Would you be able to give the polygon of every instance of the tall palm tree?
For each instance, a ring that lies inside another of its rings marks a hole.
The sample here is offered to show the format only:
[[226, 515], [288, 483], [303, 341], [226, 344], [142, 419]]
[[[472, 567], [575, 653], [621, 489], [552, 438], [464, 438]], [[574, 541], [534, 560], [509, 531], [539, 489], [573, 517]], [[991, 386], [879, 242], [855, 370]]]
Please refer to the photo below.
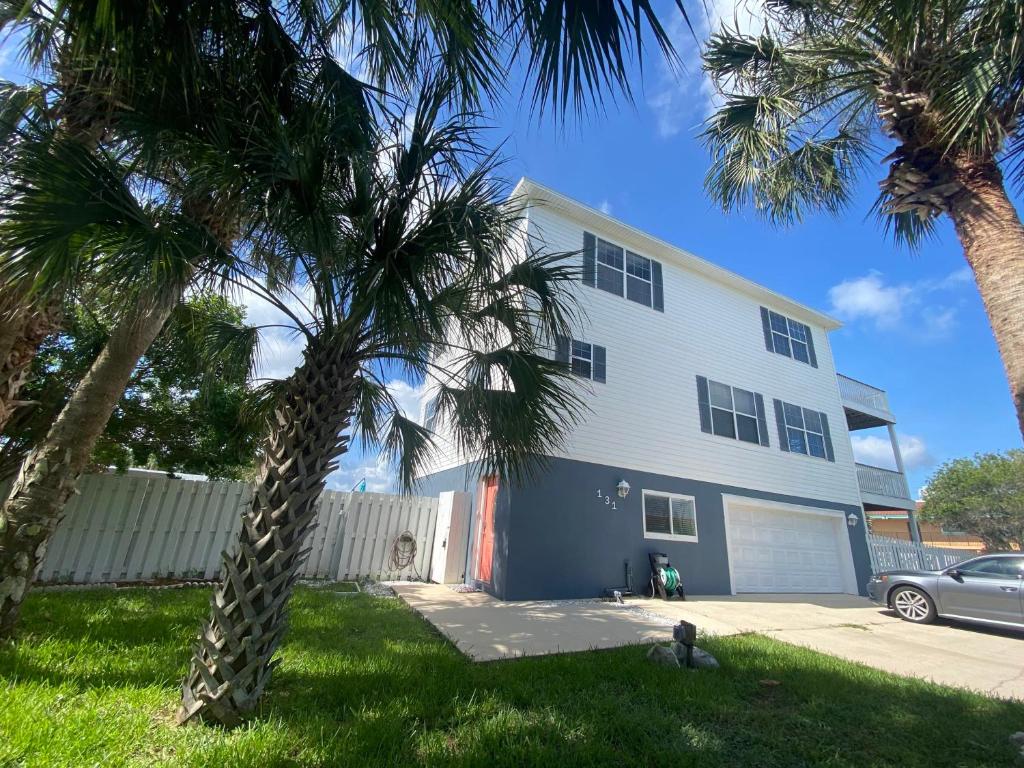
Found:
[[197, 641], [178, 721], [204, 720], [232, 726], [256, 706], [276, 663], [273, 658], [287, 627], [287, 603], [306, 554], [303, 548], [325, 481], [356, 435], [365, 445], [382, 447], [395, 461], [402, 488], [408, 488], [432, 444], [430, 431], [403, 415], [380, 379], [384, 370], [404, 369], [415, 381], [434, 377], [440, 388], [438, 418], [450, 425], [466, 453], [479, 456], [484, 471], [520, 478], [557, 444], [581, 411], [566, 367], [543, 352], [576, 315], [570, 287], [571, 271], [554, 256], [532, 254], [522, 238], [520, 213], [506, 203], [492, 179], [496, 162], [479, 151], [469, 114], [443, 115], [452, 95], [449, 87], [428, 82], [410, 119], [385, 117], [372, 146], [323, 179], [329, 141], [294, 148], [310, 161], [308, 174], [293, 178], [294, 199], [282, 199], [271, 224], [254, 238], [252, 252], [266, 268], [254, 274], [269, 295], [283, 274], [305, 300], [300, 314], [287, 295], [276, 302], [293, 315], [306, 347], [296, 372], [267, 392], [272, 409], [262, 465], [235, 549], [223, 556], [222, 580], [211, 600], [211, 614]]
[[748, 35], [726, 25], [709, 39], [703, 65], [724, 95], [724, 103], [710, 119], [704, 136], [714, 158], [705, 182], [710, 195], [728, 210], [749, 204], [773, 223], [796, 222], [809, 208], [837, 212], [847, 205], [854, 182], [873, 158], [875, 137], [888, 144], [888, 174], [881, 181], [876, 211], [897, 240], [916, 246], [931, 233], [938, 217], [949, 216], [975, 277], [1004, 363], [1022, 436], [1024, 425], [1024, 229], [1004, 186], [1004, 170], [1019, 183], [1024, 177], [1024, 6], [1017, 0], [773, 0], [763, 5], [767, 20], [763, 32]]

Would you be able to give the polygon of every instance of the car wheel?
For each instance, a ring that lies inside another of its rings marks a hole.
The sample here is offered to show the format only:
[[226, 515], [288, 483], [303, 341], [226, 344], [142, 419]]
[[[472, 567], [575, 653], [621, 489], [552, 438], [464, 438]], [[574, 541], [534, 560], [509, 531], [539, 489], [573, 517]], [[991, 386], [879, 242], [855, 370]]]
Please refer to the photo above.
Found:
[[898, 616], [902, 619], [910, 622], [924, 624], [933, 622], [937, 614], [933, 600], [923, 591], [913, 587], [900, 587], [895, 590], [891, 598], [892, 605]]

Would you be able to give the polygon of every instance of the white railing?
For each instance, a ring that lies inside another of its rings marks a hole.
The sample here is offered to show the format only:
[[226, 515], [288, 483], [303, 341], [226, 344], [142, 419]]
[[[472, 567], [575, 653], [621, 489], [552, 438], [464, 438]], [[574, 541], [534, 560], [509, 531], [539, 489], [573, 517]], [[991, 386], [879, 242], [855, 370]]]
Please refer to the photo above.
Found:
[[868, 407], [875, 411], [890, 413], [889, 402], [885, 391], [838, 373], [837, 376], [841, 397], [845, 402]]
[[[201, 481], [116, 474], [84, 476], [79, 483], [79, 492], [68, 504], [64, 518], [55, 531], [37, 573], [37, 580], [53, 583], [89, 583], [177, 578], [212, 579], [220, 572], [222, 551], [235, 546], [244, 508], [251, 497], [251, 484], [227, 481]], [[305, 542], [310, 551], [302, 570], [303, 577], [344, 580], [364, 577], [391, 579], [427, 574], [437, 518], [438, 498], [325, 491], [320, 500], [316, 526]], [[413, 565], [397, 571], [388, 564], [395, 539], [404, 531], [411, 531], [418, 547]]]
[[910, 499], [909, 488], [904, 474], [895, 471], [858, 463], [856, 466], [858, 482], [861, 492], [905, 500]]
[[895, 570], [941, 570], [978, 555], [978, 551], [919, 545], [909, 541], [868, 534], [867, 536], [873, 573]]

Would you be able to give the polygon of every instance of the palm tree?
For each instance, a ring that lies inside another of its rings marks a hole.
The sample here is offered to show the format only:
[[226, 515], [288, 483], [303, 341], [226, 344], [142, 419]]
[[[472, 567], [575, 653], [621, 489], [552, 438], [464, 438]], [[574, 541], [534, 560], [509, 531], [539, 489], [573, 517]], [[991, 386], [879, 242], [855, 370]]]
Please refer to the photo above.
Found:
[[[122, 285], [119, 318], [103, 350], [42, 441], [27, 454], [0, 513], [0, 636], [12, 633], [35, 568], [95, 445], [139, 360], [183, 298], [187, 285], [234, 260], [233, 244], [248, 220], [241, 201], [248, 200], [251, 211], [273, 202], [279, 191], [266, 187], [265, 179], [273, 172], [276, 155], [258, 142], [276, 140], [275, 131], [291, 116], [313, 107], [332, 115], [336, 151], [346, 152], [346, 141], [358, 141], [369, 118], [362, 87], [333, 64], [323, 44], [303, 42], [304, 23], [283, 27], [273, 13], [254, 21], [241, 6], [224, 30], [186, 23], [188, 35], [171, 49], [183, 49], [182, 59], [133, 76], [134, 53], [116, 62], [130, 74], [112, 79], [95, 74], [108, 71], [103, 35], [94, 43], [96, 66], [83, 66], [86, 76], [67, 79], [56, 88], [55, 104], [75, 106], [51, 111], [48, 101], [26, 97], [33, 88], [8, 88], [2, 111], [14, 147], [7, 154], [0, 217], [0, 279], [23, 297], [72, 295], [92, 282]], [[60, 34], [60, 65], [90, 60]], [[125, 41], [156, 44], [151, 28]], [[303, 97], [308, 89], [317, 94], [315, 107]], [[109, 99], [112, 82], [126, 92]]]
[[[212, 721], [232, 727], [256, 705], [276, 664], [273, 658], [287, 627], [287, 603], [305, 556], [303, 548], [326, 480], [353, 439], [382, 448], [396, 462], [401, 487], [408, 489], [432, 444], [430, 431], [402, 414], [380, 378], [384, 370], [405, 370], [414, 380], [433, 379], [439, 384], [438, 418], [450, 425], [466, 453], [479, 456], [483, 471], [520, 478], [557, 444], [581, 411], [566, 367], [543, 352], [576, 316], [569, 285], [573, 272], [554, 256], [531, 253], [521, 235], [519, 211], [506, 203], [493, 179], [495, 159], [480, 154], [469, 114], [442, 115], [452, 96], [450, 87], [428, 82], [409, 122], [400, 115], [385, 118], [371, 147], [337, 168], [332, 179], [313, 173], [293, 180], [294, 200], [283, 199], [265, 230], [255, 235], [252, 251], [265, 268], [255, 274], [267, 293], [285, 274], [304, 299], [301, 314], [287, 295], [276, 299], [282, 310], [291, 313], [306, 344], [302, 362], [292, 375], [267, 391], [272, 409], [263, 462], [235, 549], [223, 556], [222, 580], [211, 600], [211, 614], [196, 644], [177, 719]], [[294, 146], [315, 170], [333, 165], [321, 155], [330, 145]], [[311, 197], [320, 201], [312, 210], [303, 201]]]
[[[405, 84], [421, 67], [440, 65], [451, 75], [447, 98], [454, 104], [472, 105], [502, 89], [507, 62], [524, 55], [536, 80], [534, 103], [564, 110], [612, 85], [629, 94], [625, 61], [641, 51], [642, 33], [649, 25], [660, 48], [671, 57], [671, 44], [647, 0], [639, 0], [630, 8], [611, 0], [591, 4], [453, 0], [418, 4], [411, 14], [403, 2], [303, 3], [97, 3], [65, 0], [54, 3], [0, 2], [0, 27], [27, 29], [25, 54], [38, 68], [56, 75], [34, 107], [61, 130], [58, 143], [73, 139], [90, 152], [117, 157], [146, 183], [154, 181], [171, 206], [160, 215], [181, 214], [188, 237], [170, 288], [162, 282], [138, 293], [110, 344], [44, 441], [29, 454], [0, 518], [0, 635], [11, 632], [37, 560], [100, 430], [139, 357], [180, 298], [187, 271], [212, 268], [219, 258], [232, 258], [228, 244], [241, 233], [242, 213], [235, 208], [246, 184], [265, 184], [258, 197], [260, 207], [288, 193], [292, 179], [271, 164], [258, 167], [237, 153], [224, 152], [222, 115], [248, 117], [226, 134], [232, 149], [275, 148], [277, 120], [300, 114], [310, 104], [302, 88], [312, 83], [342, 105], [343, 121], [330, 121], [335, 155], [363, 134], [367, 111], [361, 104], [368, 90], [337, 65], [329, 51], [336, 31], [357, 28], [367, 44], [361, 53], [374, 82], [392, 89]], [[54, 232], [63, 249], [32, 235], [40, 213], [44, 230], [56, 220], [45, 218], [47, 190], [35, 188], [37, 207], [8, 204], [8, 248], [19, 248], [17, 299], [26, 281], [30, 298], [52, 288], [51, 279], [71, 275], [102, 256], [96, 246], [106, 237], [74, 231]], [[144, 253], [123, 248], [123, 220], [98, 222], [115, 230], [113, 252], [124, 262]], [[203, 257], [187, 243], [198, 233], [212, 250]], [[24, 97], [18, 95], [0, 104], [4, 115]], [[138, 220], [142, 232], [153, 233], [152, 221]], [[62, 268], [39, 267], [56, 257]], [[126, 191], [131, 185], [114, 180], [113, 187]], [[62, 189], [78, 195], [88, 188]], [[285, 283], [295, 275], [273, 276]], [[252, 112], [268, 120], [253, 122]], [[262, 156], [276, 162], [273, 151]]]
[[705, 181], [710, 195], [727, 210], [749, 204], [770, 221], [784, 224], [798, 220], [809, 208], [837, 212], [848, 204], [854, 182], [873, 155], [872, 139], [880, 133], [890, 146], [888, 174], [881, 182], [876, 211], [897, 240], [915, 246], [929, 235], [940, 215], [950, 218], [972, 269], [1005, 366], [1022, 435], [1024, 422], [1024, 229], [1004, 186], [1004, 169], [1019, 183], [1024, 177], [1024, 6], [1017, 0], [772, 0], [763, 5], [767, 20], [763, 32], [748, 35], [726, 25], [709, 39], [703, 65], [724, 95], [724, 103], [709, 120], [704, 136], [714, 159]]

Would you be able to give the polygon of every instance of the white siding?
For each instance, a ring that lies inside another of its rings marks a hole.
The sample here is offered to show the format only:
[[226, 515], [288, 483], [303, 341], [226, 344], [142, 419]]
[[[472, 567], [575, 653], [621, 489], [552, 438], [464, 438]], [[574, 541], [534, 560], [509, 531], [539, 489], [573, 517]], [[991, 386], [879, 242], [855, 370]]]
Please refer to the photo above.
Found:
[[[818, 315], [780, 297], [774, 303], [764, 288], [744, 281], [716, 279], [705, 263], [695, 264], [686, 255], [660, 244], [655, 249], [645, 237], [619, 224], [586, 213], [586, 226], [567, 208], [535, 204], [529, 211], [529, 235], [553, 251], [580, 251], [584, 229], [662, 263], [665, 313], [581, 284], [578, 291], [587, 319], [575, 337], [607, 348], [607, 383], [581, 382], [590, 410], [585, 422], [576, 428], [560, 455], [572, 459], [771, 492], [860, 505], [860, 495], [827, 332]], [[770, 448], [700, 432], [696, 375], [763, 394], [765, 401]], [[776, 398], [828, 414], [836, 462], [781, 451], [772, 400]], [[759, 308], [762, 304], [811, 326], [818, 368], [766, 351]], [[425, 473], [440, 471], [465, 461], [446, 445]]]
[[[589, 385], [591, 415], [572, 435], [563, 454], [567, 458], [792, 495], [859, 504], [859, 490], [829, 343], [824, 327], [812, 325], [818, 368], [766, 351], [757, 298], [689, 269], [658, 254], [663, 270], [665, 313], [581, 284], [580, 295], [588, 318], [580, 338], [607, 347], [607, 383]], [[695, 379], [698, 375], [760, 393], [765, 397], [770, 448], [701, 433]], [[780, 451], [772, 401], [774, 397], [828, 414], [836, 462]], [[531, 233], [554, 250], [572, 251], [581, 249], [584, 227], [552, 209], [534, 208], [530, 214]], [[656, 256], [621, 235], [598, 231], [594, 233], [646, 256]], [[768, 306], [792, 315], [788, 306]]]

